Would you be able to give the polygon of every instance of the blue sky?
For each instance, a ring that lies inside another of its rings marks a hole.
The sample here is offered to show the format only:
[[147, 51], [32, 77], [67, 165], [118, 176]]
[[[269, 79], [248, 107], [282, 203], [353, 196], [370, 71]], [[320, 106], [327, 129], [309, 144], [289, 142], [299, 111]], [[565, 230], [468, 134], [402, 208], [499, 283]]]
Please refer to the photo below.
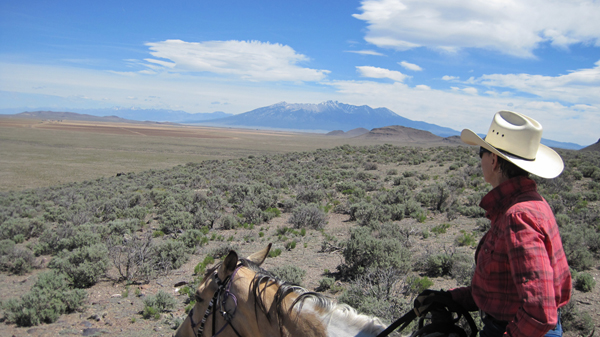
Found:
[[316, 103], [333, 100], [349, 104], [388, 108], [402, 116], [457, 129], [470, 128], [479, 133], [486, 133], [494, 113], [503, 109], [521, 112], [538, 120], [544, 127], [544, 138], [587, 145], [597, 141], [600, 134], [600, 2], [579, 0], [485, 0], [450, 1], [446, 0], [220, 1], [28, 1], [0, 1], [0, 108], [55, 109], [130, 107], [182, 110], [192, 113], [221, 111], [236, 114], [284, 101], [291, 103]]

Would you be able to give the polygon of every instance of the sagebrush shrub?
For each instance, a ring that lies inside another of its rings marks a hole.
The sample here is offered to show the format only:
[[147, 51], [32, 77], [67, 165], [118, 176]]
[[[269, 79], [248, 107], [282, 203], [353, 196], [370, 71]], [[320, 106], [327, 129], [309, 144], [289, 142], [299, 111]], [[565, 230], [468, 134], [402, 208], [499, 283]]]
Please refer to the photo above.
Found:
[[322, 291], [329, 290], [335, 283], [335, 278], [331, 277], [323, 277], [319, 282], [319, 290]]
[[161, 312], [168, 311], [174, 309], [177, 304], [176, 299], [169, 293], [160, 290], [155, 296], [148, 296], [144, 301], [145, 306], [151, 306], [157, 308]]
[[152, 264], [158, 272], [165, 274], [171, 270], [180, 268], [189, 258], [189, 249], [183, 242], [175, 240], [166, 240], [156, 245], [151, 248]]
[[179, 240], [184, 243], [185, 246], [193, 250], [197, 247], [207, 243], [208, 242], [203, 232], [197, 229], [191, 229], [184, 232], [178, 239]]
[[87, 288], [97, 283], [102, 276], [104, 276], [109, 265], [108, 248], [103, 244], [97, 244], [90, 246], [78, 248], [70, 252], [65, 250], [61, 252], [50, 261], [48, 268], [54, 268], [67, 275], [76, 288]]
[[308, 186], [299, 188], [297, 194], [296, 199], [301, 202], [307, 204], [314, 203], [318, 203], [325, 197], [325, 193], [320, 186]]
[[450, 271], [450, 275], [456, 280], [459, 286], [470, 286], [472, 279], [475, 269], [475, 265], [472, 257], [462, 254], [453, 259], [452, 264]]
[[0, 240], [5, 239], [12, 239], [16, 236], [21, 234], [24, 239], [28, 239], [31, 237], [36, 237], [40, 235], [43, 231], [45, 227], [43, 220], [39, 218], [30, 219], [28, 218], [10, 218], [0, 224]]
[[452, 267], [452, 262], [451, 255], [443, 253], [439, 254], [435, 254], [428, 256], [427, 261], [426, 259], [425, 269], [428, 276], [435, 277], [446, 275], [449, 275]]
[[365, 274], [357, 276], [350, 284], [349, 288], [338, 298], [340, 302], [348, 304], [362, 313], [376, 316], [389, 321], [401, 316], [412, 307], [410, 302], [406, 301], [400, 290], [399, 283], [402, 280], [401, 273], [393, 269], [375, 269]]
[[350, 275], [363, 274], [367, 269], [374, 268], [393, 268], [399, 270], [406, 271], [410, 269], [410, 263], [411, 253], [397, 240], [393, 238], [377, 238], [371, 235], [371, 229], [364, 227], [351, 228], [351, 237], [346, 243], [343, 253], [346, 270]]
[[29, 272], [35, 266], [35, 256], [29, 249], [17, 247], [12, 240], [7, 239], [0, 241], [0, 270], [9, 272], [18, 275], [22, 275]]
[[176, 232], [179, 230], [184, 230], [189, 229], [193, 227], [194, 220], [194, 216], [190, 213], [186, 211], [180, 211], [172, 209], [169, 209], [159, 217], [160, 225], [160, 230], [167, 234]]
[[255, 205], [250, 203], [244, 202], [239, 210], [240, 215], [241, 215], [246, 223], [258, 225], [263, 222], [263, 213], [260, 208], [256, 207]]
[[98, 228], [98, 232], [105, 238], [112, 235], [119, 235], [121, 236], [126, 235], [130, 235], [136, 232], [139, 228], [139, 219], [117, 219], [119, 220], [110, 221], [105, 225]]
[[292, 216], [289, 218], [288, 222], [292, 224], [296, 228], [303, 228], [307, 227], [313, 229], [321, 229], [325, 227], [326, 221], [326, 213], [317, 206], [313, 204], [309, 204], [311, 205], [300, 206], [296, 208], [293, 212]]
[[228, 230], [236, 228], [239, 224], [238, 219], [240, 218], [231, 214], [227, 214], [220, 218], [221, 225], [221, 229]]
[[129, 281], [136, 281], [143, 280], [147, 281], [153, 277], [155, 273], [153, 271], [151, 246], [152, 248], [152, 235], [148, 235], [141, 237], [135, 236], [128, 240], [112, 237], [108, 239], [107, 243], [109, 250], [109, 256], [120, 274], [122, 279]]
[[63, 250], [68, 250], [70, 251], [78, 248], [97, 244], [101, 242], [101, 236], [96, 230], [95, 226], [89, 225], [85, 225], [75, 226], [69, 223], [68, 223], [57, 226], [57, 228], [47, 228], [40, 237], [40, 238], [36, 246], [34, 246], [34, 252], [38, 255], [59, 252]]
[[479, 218], [477, 219], [476, 220], [476, 225], [478, 230], [482, 232], [487, 232], [491, 227], [491, 221], [486, 218]]
[[595, 264], [593, 255], [585, 244], [586, 238], [584, 229], [576, 225], [572, 225], [570, 226], [564, 226], [561, 230], [561, 235], [563, 246], [569, 266], [577, 271], [581, 271], [589, 269]]
[[356, 220], [361, 226], [367, 226], [373, 229], [377, 229], [380, 223], [387, 221], [391, 219], [391, 212], [388, 205], [383, 206], [381, 205], [374, 205], [374, 204], [362, 201], [362, 202], [350, 205], [350, 216], [352, 220]]
[[159, 319], [161, 315], [159, 315], [163, 312], [171, 311], [177, 304], [176, 299], [170, 294], [161, 290], [154, 296], [148, 296], [144, 301], [144, 307], [142, 315], [145, 319]]
[[19, 326], [30, 326], [37, 325], [41, 323], [54, 323], [62, 314], [72, 312], [83, 308], [84, 302], [87, 297], [87, 291], [80, 289], [71, 289], [66, 275], [54, 270], [37, 275], [38, 279], [27, 294], [22, 295], [20, 299], [10, 299], [3, 305], [7, 321], [13, 322]]
[[561, 319], [564, 331], [573, 332], [577, 334], [577, 335], [588, 336], [593, 332], [595, 326], [593, 320], [588, 312], [581, 312], [576, 306], [574, 301], [570, 301], [568, 304], [561, 308]]
[[378, 169], [378, 165], [376, 163], [372, 162], [367, 162], [363, 164], [363, 169], [366, 170], [376, 170]]
[[235, 250], [237, 250], [238, 247], [235, 246], [230, 243], [227, 243], [219, 246], [211, 250], [208, 255], [214, 258], [215, 259], [219, 259], [228, 255], [230, 251]]
[[455, 242], [457, 246], [473, 246], [477, 245], [477, 241], [473, 233], [468, 233], [463, 230], [462, 230], [460, 235], [456, 236]]
[[404, 293], [408, 295], [415, 295], [419, 294], [425, 290], [430, 288], [434, 283], [426, 276], [422, 277], [416, 276], [412, 276], [406, 278], [405, 285], [405, 289]]
[[280, 267], [276, 267], [270, 270], [270, 272], [280, 279], [294, 285], [302, 285], [302, 281], [306, 274], [306, 271], [296, 266], [290, 265], [285, 265]]
[[588, 273], [584, 272], [576, 274], [574, 285], [577, 290], [584, 292], [592, 292], [596, 284], [596, 282], [593, 277]]

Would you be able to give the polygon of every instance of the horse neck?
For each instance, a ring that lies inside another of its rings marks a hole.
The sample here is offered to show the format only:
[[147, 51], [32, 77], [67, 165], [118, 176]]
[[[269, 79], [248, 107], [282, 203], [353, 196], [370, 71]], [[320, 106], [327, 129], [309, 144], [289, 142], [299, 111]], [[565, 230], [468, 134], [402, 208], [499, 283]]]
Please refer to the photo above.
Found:
[[327, 299], [318, 299], [314, 297], [307, 297], [301, 305], [296, 305], [288, 321], [293, 325], [285, 327], [291, 332], [297, 332], [289, 334], [292, 336], [310, 336], [345, 337], [375, 337], [387, 327], [377, 318], [359, 314], [352, 308], [346, 305], [339, 305]]
[[[274, 299], [280, 284], [272, 283], [260, 292], [270, 320], [261, 312], [256, 313], [253, 295], [248, 293], [248, 284], [238, 283], [241, 297], [246, 297], [241, 301], [246, 303], [240, 307], [247, 328], [250, 336], [273, 337], [351, 337], [374, 337], [386, 328], [378, 319], [359, 314], [352, 308], [345, 305], [338, 305], [327, 299], [308, 296], [298, 303], [294, 302], [300, 295], [296, 292], [289, 292], [282, 300], [279, 313]], [[247, 274], [242, 268], [241, 273]], [[243, 276], [239, 279], [248, 279]], [[244, 288], [246, 292], [241, 291]]]
[[[311, 310], [307, 310], [309, 307], [304, 306], [302, 310], [297, 310], [301, 307], [297, 305], [291, 310], [290, 310], [295, 300], [299, 295], [295, 292], [286, 293], [279, 306], [275, 302], [275, 295], [279, 289], [280, 285], [275, 282], [271, 282], [266, 288], [260, 288], [260, 296], [268, 313], [264, 313], [255, 306], [255, 299], [253, 294], [246, 292], [250, 287], [242, 282], [238, 283], [236, 281], [236, 286], [239, 292], [240, 305], [238, 308], [238, 312], [246, 323], [245, 328], [247, 331], [248, 336], [273, 337], [327, 337], [325, 326]], [[243, 269], [242, 273], [245, 277], [247, 272]], [[240, 279], [248, 279], [241, 276]]]
[[347, 305], [337, 303], [325, 298], [308, 297], [306, 301], [305, 305], [310, 305], [311, 310], [323, 324], [326, 332], [326, 336], [331, 337], [347, 337], [351, 336], [358, 337], [375, 337], [387, 327], [377, 318], [359, 314], [351, 307]]

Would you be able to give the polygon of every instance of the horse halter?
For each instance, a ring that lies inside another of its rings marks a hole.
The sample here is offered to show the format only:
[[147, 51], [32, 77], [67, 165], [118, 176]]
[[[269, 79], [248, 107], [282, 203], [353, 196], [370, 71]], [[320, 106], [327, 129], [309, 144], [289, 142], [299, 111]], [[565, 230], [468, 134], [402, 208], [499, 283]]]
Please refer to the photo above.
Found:
[[[220, 280], [216, 269], [213, 275], [216, 279], [218, 288], [211, 300], [205, 313], [200, 322], [194, 324], [193, 313], [194, 308], [191, 309], [188, 315], [193, 332], [196, 337], [202, 337], [207, 318], [212, 314], [212, 337], [219, 335], [227, 326], [231, 326], [231, 327], [238, 337], [242, 337], [232, 324], [233, 319], [237, 309], [237, 298], [234, 294], [230, 292], [231, 283], [237, 272], [242, 266], [238, 265], [231, 275], [223, 280]], [[215, 333], [217, 310], [222, 315], [226, 323], [222, 328]], [[224, 306], [229, 298], [232, 298], [235, 305], [232, 311], [228, 312]], [[195, 328], [199, 326], [197, 330]]]

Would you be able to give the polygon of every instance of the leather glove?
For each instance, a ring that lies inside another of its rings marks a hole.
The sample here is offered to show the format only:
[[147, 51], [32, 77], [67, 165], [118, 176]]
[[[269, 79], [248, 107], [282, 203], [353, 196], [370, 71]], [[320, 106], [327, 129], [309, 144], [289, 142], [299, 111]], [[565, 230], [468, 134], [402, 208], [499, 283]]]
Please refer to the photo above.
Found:
[[427, 289], [419, 294], [414, 301], [414, 308], [415, 312], [419, 317], [426, 312], [424, 311], [435, 309], [436, 306], [445, 307], [442, 303], [446, 303], [450, 300], [452, 300], [452, 295], [448, 292], [443, 290], [439, 290], [439, 291]]

